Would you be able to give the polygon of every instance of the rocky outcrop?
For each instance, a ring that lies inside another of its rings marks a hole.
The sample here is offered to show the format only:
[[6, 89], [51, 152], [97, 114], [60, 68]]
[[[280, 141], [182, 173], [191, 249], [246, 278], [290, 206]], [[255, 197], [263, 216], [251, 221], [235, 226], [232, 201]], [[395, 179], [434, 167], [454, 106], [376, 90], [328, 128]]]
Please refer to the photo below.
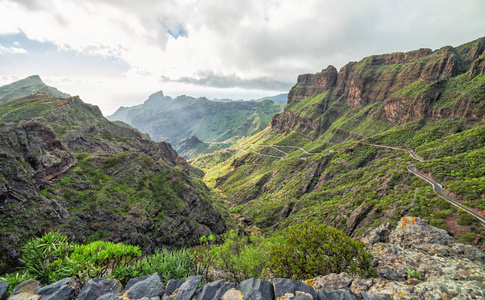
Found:
[[[293, 131], [304, 133], [315, 131], [321, 135], [335, 118], [344, 114], [343, 103], [350, 108], [362, 107], [381, 102], [382, 106], [377, 117], [393, 124], [399, 124], [424, 117], [441, 118], [452, 116], [463, 118], [483, 118], [483, 111], [477, 115], [477, 108], [483, 107], [471, 97], [461, 97], [458, 101], [462, 102], [445, 109], [434, 105], [440, 99], [454, 98], [446, 101], [454, 101], [459, 95], [454, 95], [452, 90], [447, 90], [448, 81], [465, 73], [468, 79], [484, 74], [485, 66], [484, 59], [485, 37], [456, 48], [448, 46], [435, 51], [424, 49], [403, 53], [398, 53], [370, 56], [358, 62], [350, 62], [338, 71], [331, 65], [320, 73], [300, 75], [295, 86], [289, 92], [288, 105], [282, 114], [273, 117], [271, 126], [281, 132], [286, 133]], [[321, 94], [321, 99], [316, 104], [312, 98], [307, 105], [303, 99]], [[451, 83], [450, 89], [457, 87]]]
[[403, 217], [395, 229], [388, 224], [384, 224], [376, 228], [368, 230], [363, 236], [362, 241], [370, 247], [373, 257], [373, 266], [377, 272], [378, 277], [366, 279], [352, 277], [345, 273], [328, 275], [316, 278], [309, 281], [315, 289], [342, 289], [349, 288], [356, 294], [362, 297], [365, 293], [390, 295], [394, 299], [482, 299], [485, 295], [485, 287], [483, 283], [485, 279], [485, 254], [477, 248], [453, 242], [452, 238], [443, 230], [430, 226], [422, 219], [411, 217]]
[[319, 73], [315, 74], [307, 74], [299, 75], [297, 80], [297, 84], [290, 91], [288, 95], [288, 103], [291, 103], [307, 97], [327, 91], [336, 85], [338, 77], [338, 71], [334, 66], [330, 65]]

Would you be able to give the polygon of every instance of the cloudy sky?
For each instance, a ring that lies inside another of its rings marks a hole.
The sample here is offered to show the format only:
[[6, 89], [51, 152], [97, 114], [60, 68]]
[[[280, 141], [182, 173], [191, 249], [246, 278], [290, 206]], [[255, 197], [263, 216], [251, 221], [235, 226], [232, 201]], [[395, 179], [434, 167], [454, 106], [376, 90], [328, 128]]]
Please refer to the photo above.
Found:
[[162, 89], [169, 96], [186, 95], [219, 98], [247, 99], [287, 92], [296, 81], [298, 74], [317, 72], [331, 64], [339, 68], [350, 61], [357, 61], [368, 55], [428, 48], [436, 49], [446, 45], [457, 46], [485, 35], [485, 1], [480, 0], [293, 0], [11, 0], [0, 0], [0, 86], [37, 73], [48, 84], [68, 93], [81, 96], [86, 102], [98, 105], [105, 114], [111, 114], [120, 106], [130, 106], [142, 103], [150, 94]]

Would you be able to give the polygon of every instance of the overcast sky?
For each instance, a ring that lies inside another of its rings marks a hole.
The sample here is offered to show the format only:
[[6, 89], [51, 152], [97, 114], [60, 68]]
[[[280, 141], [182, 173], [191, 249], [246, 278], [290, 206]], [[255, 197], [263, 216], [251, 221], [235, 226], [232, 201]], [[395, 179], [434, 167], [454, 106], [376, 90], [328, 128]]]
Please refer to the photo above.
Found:
[[151, 94], [160, 90], [173, 97], [182, 94], [215, 98], [249, 99], [286, 92], [294, 85], [299, 74], [317, 72], [331, 64], [339, 68], [350, 61], [357, 61], [368, 55], [427, 48], [436, 49], [446, 45], [457, 46], [485, 35], [485, 0], [370, 0], [95, 0], [0, 0], [0, 86], [37, 73], [48, 84], [73, 95], [80, 95], [84, 101], [98, 105], [106, 115], [113, 113], [119, 106], [130, 106], [142, 103]]

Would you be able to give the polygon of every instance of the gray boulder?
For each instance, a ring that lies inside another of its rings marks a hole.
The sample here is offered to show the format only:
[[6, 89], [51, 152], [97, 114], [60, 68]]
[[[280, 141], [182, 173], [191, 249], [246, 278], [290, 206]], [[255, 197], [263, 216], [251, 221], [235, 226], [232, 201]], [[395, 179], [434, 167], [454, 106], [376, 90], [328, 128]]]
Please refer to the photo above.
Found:
[[89, 281], [86, 285], [81, 291], [77, 299], [80, 300], [95, 300], [104, 295], [111, 293], [115, 295], [119, 295], [121, 291], [122, 287], [121, 283], [117, 280], [113, 279], [100, 278], [96, 278]]
[[[31, 279], [26, 281], [25, 281], [15, 287], [12, 292], [8, 299], [11, 300], [23, 299], [27, 299], [33, 296], [38, 289], [42, 287], [42, 286], [39, 281]], [[40, 299], [40, 296], [36, 297]]]
[[318, 300], [360, 300], [360, 298], [349, 289], [341, 289], [339, 290], [327, 291], [323, 290], [319, 290], [318, 293]]
[[312, 296], [314, 300], [318, 299], [315, 291], [312, 286], [307, 285], [300, 281], [280, 278], [274, 278], [273, 283], [275, 298], [276, 299], [279, 297], [286, 297], [286, 294], [291, 294], [295, 296], [304, 293]]
[[222, 297], [229, 289], [234, 288], [235, 288], [235, 283], [229, 282], [221, 279], [217, 281], [205, 284], [199, 292], [197, 292], [196, 296], [196, 300], [203, 300], [222, 299]]
[[169, 280], [165, 289], [165, 293], [163, 295], [162, 300], [169, 300], [171, 295], [186, 281], [183, 279], [171, 279], [173, 280]]
[[301, 295], [300, 295], [292, 299], [293, 300], [311, 300], [311, 298], [303, 294]]
[[132, 300], [139, 299], [146, 297], [147, 298], [160, 297], [163, 291], [163, 284], [160, 279], [157, 272], [144, 280], [139, 281], [133, 284], [128, 290], [122, 295], [127, 297]]
[[236, 288], [241, 291], [243, 295], [243, 299], [246, 300], [266, 299], [270, 300], [274, 299], [275, 294], [274, 291], [273, 286], [271, 282], [259, 279], [252, 278], [244, 281], [240, 283]]
[[178, 288], [178, 293], [174, 296], [173, 300], [192, 300], [196, 292], [198, 286], [202, 278], [202, 276], [192, 276], [188, 278], [187, 278], [183, 284]]
[[363, 300], [391, 300], [391, 298], [389, 295], [385, 294], [370, 294], [366, 292], [361, 292], [361, 297], [362, 295]]
[[34, 293], [41, 296], [40, 299], [45, 300], [68, 300], [76, 298], [80, 292], [82, 288], [82, 284], [78, 278], [66, 278], [49, 285], [41, 288]]
[[107, 293], [109, 294], [106, 294], [96, 299], [99, 300], [121, 300], [121, 298], [112, 293]]
[[144, 280], [151, 276], [147, 275], [145, 276], [143, 276], [130, 279], [126, 285], [121, 293], [122, 295], [127, 291], [136, 283]]
[[9, 283], [2, 281], [0, 281], [0, 300], [6, 300], [8, 296], [9, 287], [10, 287]]

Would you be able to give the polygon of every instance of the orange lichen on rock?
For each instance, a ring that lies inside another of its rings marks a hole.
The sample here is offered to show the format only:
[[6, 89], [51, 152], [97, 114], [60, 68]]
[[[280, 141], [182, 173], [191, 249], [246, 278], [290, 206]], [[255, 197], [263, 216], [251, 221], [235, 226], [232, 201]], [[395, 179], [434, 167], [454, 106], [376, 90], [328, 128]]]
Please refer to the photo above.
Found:
[[401, 219], [402, 223], [402, 227], [405, 227], [407, 223], [408, 224], [412, 224], [416, 222], [416, 221], [415, 217], [402, 217]]
[[313, 280], [309, 279], [305, 281], [305, 284], [313, 287], [315, 282], [315, 280]]

